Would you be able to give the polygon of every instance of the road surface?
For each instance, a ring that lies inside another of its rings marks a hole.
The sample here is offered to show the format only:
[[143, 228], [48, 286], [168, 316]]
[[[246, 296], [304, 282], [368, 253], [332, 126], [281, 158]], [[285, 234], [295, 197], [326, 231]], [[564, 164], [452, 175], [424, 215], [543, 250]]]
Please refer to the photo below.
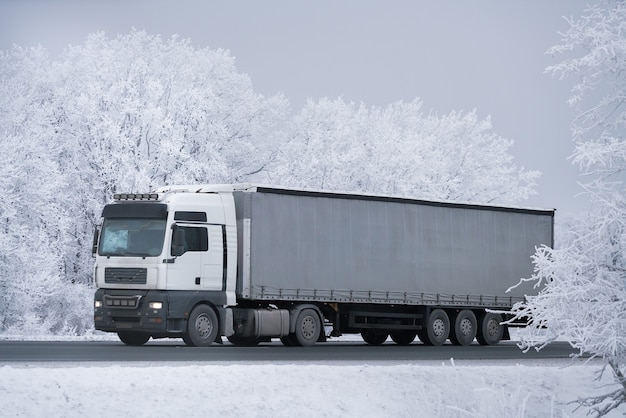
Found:
[[334, 361], [365, 361], [370, 362], [389, 361], [456, 360], [515, 360], [550, 359], [566, 359], [573, 351], [569, 344], [560, 342], [553, 343], [539, 352], [534, 350], [524, 353], [512, 342], [502, 342], [496, 346], [481, 346], [477, 344], [462, 347], [450, 345], [435, 347], [414, 343], [408, 346], [401, 346], [388, 342], [380, 346], [370, 346], [362, 342], [337, 342], [319, 343], [313, 347], [286, 347], [277, 341], [253, 347], [237, 347], [227, 343], [204, 348], [186, 347], [182, 340], [170, 339], [152, 341], [143, 346], [137, 347], [127, 346], [118, 341], [80, 342], [44, 342], [0, 341], [0, 364], [20, 362], [114, 362], [118, 363], [143, 361], [156, 362], [286, 362], [313, 361], [317, 362]]

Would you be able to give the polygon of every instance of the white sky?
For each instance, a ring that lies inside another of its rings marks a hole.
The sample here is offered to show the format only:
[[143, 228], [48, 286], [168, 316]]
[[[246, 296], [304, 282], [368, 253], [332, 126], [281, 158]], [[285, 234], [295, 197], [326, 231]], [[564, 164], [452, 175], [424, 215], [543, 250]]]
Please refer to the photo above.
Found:
[[301, 2], [272, 0], [258, 1], [171, 0], [0, 0], [0, 50], [7, 50], [14, 44], [22, 46], [43, 45], [55, 56], [70, 44], [83, 44], [89, 32], [104, 31], [109, 37], [129, 32], [132, 27], [168, 38], [174, 34], [191, 39], [196, 47], [227, 48], [237, 58], [237, 69], [250, 75], [256, 92], [267, 95], [282, 92], [288, 97], [294, 111], [299, 110], [308, 98], [338, 97], [372, 106], [384, 106], [395, 101], [422, 98], [425, 109], [444, 114], [454, 110], [469, 111], [476, 108], [481, 118], [491, 115], [495, 133], [515, 141], [513, 152], [517, 165], [543, 172], [536, 195], [523, 206], [556, 207], [561, 215], [581, 212], [587, 208], [587, 198], [574, 196], [580, 193], [578, 171], [567, 159], [573, 151], [569, 127], [574, 115], [566, 103], [572, 81], [558, 81], [543, 73], [545, 67], [562, 59], [545, 55], [546, 49], [560, 41], [557, 31], [565, 31], [568, 25], [562, 16], [580, 16], [589, 0], [448, 0], [444, 1], [402, 0], [389, 1], [359, 0]]

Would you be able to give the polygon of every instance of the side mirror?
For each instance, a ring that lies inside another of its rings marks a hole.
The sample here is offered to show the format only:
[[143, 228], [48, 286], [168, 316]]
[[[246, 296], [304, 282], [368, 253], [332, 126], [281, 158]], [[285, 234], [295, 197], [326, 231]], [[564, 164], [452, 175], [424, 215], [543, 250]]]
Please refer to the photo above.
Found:
[[171, 251], [172, 255], [176, 257], [185, 254], [185, 244], [186, 240], [185, 233], [184, 229], [178, 228], [175, 224], [173, 227], [173, 238]]
[[94, 229], [92, 248], [92, 255], [94, 255], [97, 253], [99, 237], [100, 233], [99, 226], [96, 226], [95, 231]]

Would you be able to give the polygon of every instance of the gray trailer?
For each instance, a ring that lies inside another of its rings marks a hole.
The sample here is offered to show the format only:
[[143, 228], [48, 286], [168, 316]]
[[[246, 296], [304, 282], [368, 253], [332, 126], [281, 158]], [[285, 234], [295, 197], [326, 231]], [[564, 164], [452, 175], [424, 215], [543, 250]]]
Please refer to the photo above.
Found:
[[[417, 337], [426, 344], [442, 345], [448, 338], [453, 344], [468, 345], [475, 339], [482, 344], [496, 344], [509, 334], [502, 323], [506, 316], [488, 310], [508, 311], [513, 304], [538, 291], [529, 286], [512, 287], [533, 272], [531, 257], [538, 245], [553, 245], [554, 210], [544, 210], [431, 201], [361, 194], [320, 192], [248, 185], [210, 186], [172, 186], [158, 190], [150, 200], [139, 197], [120, 199], [104, 212], [106, 230], [107, 212], [116, 216], [135, 205], [164, 204], [163, 254], [159, 253], [165, 266], [157, 274], [164, 276], [185, 270], [185, 252], [177, 253], [175, 247], [184, 247], [184, 240], [176, 230], [198, 235], [192, 229], [207, 228], [207, 252], [215, 251], [214, 256], [194, 259], [202, 271], [191, 274], [196, 280], [157, 278], [142, 300], [155, 299], [170, 304], [165, 322], [175, 324], [170, 328], [130, 327], [143, 336], [133, 341], [141, 343], [145, 337], [183, 337], [191, 345], [201, 345], [215, 337], [226, 336], [232, 343], [249, 345], [279, 337], [285, 345], [308, 345], [344, 334], [359, 333], [368, 344], [381, 344], [390, 336], [397, 344], [409, 344]], [[130, 296], [132, 284], [112, 286], [101, 283], [95, 302]], [[110, 316], [101, 315], [102, 321], [96, 320], [96, 328], [121, 333]], [[207, 336], [201, 336], [207, 321], [215, 323]], [[104, 252], [99, 264], [112, 263]], [[207, 274], [212, 265], [216, 276], [213, 282]], [[132, 339], [128, 331], [121, 331], [126, 343]]]

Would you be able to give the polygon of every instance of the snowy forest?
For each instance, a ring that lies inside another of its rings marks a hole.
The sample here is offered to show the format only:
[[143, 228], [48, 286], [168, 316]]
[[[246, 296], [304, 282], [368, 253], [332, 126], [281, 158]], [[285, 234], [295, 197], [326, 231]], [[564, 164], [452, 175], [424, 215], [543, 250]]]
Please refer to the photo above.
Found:
[[[43, 47], [0, 50], [0, 193], [0, 333], [41, 333], [83, 335], [92, 331], [91, 239], [103, 206], [115, 192], [144, 192], [165, 184], [250, 182], [304, 188], [389, 194], [419, 198], [522, 206], [540, 180], [540, 172], [517, 166], [510, 152], [513, 142], [495, 133], [489, 118], [479, 119], [475, 110], [439, 114], [426, 110], [419, 98], [378, 108], [333, 97], [310, 100], [299, 110], [291, 109], [288, 99], [279, 93], [269, 98], [254, 92], [251, 77], [236, 70], [235, 59], [228, 51], [193, 48], [190, 40], [162, 37], [135, 30], [112, 38], [103, 33], [90, 34], [83, 45], [70, 47], [53, 59]], [[620, 0], [601, 0], [581, 17], [571, 18], [559, 44], [546, 52], [562, 60], [545, 71], [558, 82], [572, 83], [570, 104], [578, 116], [572, 123], [572, 162], [580, 168], [582, 188], [594, 204], [589, 214], [560, 231], [558, 248], [539, 247], [533, 258], [535, 274], [522, 280], [534, 282], [542, 291], [514, 308], [518, 318], [530, 318], [530, 324], [520, 337], [524, 349], [538, 349], [556, 339], [566, 339], [574, 348], [601, 358], [622, 387], [606, 396], [585, 400], [585, 405], [601, 416], [626, 401], [626, 195], [624, 184], [626, 165], [626, 3]]]

